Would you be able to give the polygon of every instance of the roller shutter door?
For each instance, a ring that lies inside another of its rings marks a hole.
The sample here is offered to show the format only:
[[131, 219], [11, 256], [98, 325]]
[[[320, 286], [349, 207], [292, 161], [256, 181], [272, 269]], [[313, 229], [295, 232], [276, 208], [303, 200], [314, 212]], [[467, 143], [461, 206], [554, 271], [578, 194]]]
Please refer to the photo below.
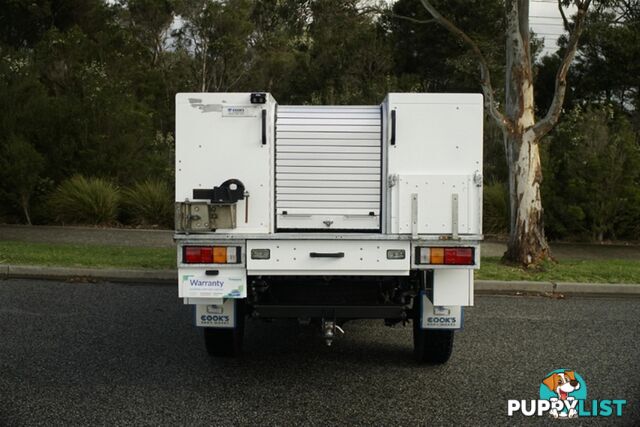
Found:
[[365, 230], [376, 231], [380, 229], [381, 179], [381, 112], [378, 106], [345, 107], [337, 106], [278, 106], [276, 122], [276, 158], [275, 162], [276, 184], [276, 213], [278, 230]]

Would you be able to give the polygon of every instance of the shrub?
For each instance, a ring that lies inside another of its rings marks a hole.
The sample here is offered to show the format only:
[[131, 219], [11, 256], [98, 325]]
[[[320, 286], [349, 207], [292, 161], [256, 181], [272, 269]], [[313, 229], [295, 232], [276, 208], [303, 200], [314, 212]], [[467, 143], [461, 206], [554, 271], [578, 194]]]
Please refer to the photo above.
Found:
[[118, 188], [107, 180], [99, 178], [86, 178], [80, 175], [76, 175], [60, 184], [49, 200], [49, 206], [56, 221], [66, 224], [101, 225], [110, 225], [116, 221], [120, 196]]
[[506, 234], [509, 230], [509, 206], [508, 191], [506, 185], [502, 181], [484, 184], [483, 197], [483, 230], [485, 234]]
[[136, 183], [131, 187], [123, 191], [123, 199], [125, 212], [130, 221], [137, 225], [152, 226], [158, 226], [168, 228], [173, 228], [174, 218], [173, 205], [173, 192], [167, 183], [162, 181], [148, 179], [144, 181]]

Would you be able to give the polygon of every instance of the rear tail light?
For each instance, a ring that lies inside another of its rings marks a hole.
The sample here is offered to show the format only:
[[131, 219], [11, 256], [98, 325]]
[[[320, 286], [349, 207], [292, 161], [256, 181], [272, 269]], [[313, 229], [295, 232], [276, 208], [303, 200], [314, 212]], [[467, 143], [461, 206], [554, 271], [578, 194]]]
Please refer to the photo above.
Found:
[[475, 265], [475, 250], [471, 247], [450, 248], [438, 247], [418, 247], [416, 250], [416, 264], [441, 265]]
[[430, 264], [444, 264], [444, 248], [431, 248], [430, 253]]
[[472, 248], [445, 248], [444, 253], [444, 264], [451, 265], [474, 265], [474, 254]]
[[214, 247], [213, 250], [213, 262], [218, 264], [222, 263], [226, 263], [227, 259], [227, 248], [225, 247]]
[[184, 247], [183, 251], [184, 254], [183, 259], [184, 263], [213, 263], [213, 247]]
[[239, 263], [241, 258], [240, 255], [241, 247], [205, 246], [185, 246], [183, 249], [183, 263], [190, 264], [234, 264]]

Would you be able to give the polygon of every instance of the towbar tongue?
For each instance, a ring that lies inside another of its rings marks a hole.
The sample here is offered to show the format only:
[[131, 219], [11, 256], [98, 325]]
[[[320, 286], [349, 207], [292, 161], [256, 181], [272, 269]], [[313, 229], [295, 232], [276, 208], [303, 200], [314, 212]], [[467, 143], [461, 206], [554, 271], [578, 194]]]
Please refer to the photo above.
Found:
[[323, 337], [327, 345], [327, 346], [331, 346], [336, 334], [336, 330], [343, 334], [344, 334], [344, 330], [339, 326], [337, 325], [335, 320], [327, 320], [323, 318], [321, 326]]

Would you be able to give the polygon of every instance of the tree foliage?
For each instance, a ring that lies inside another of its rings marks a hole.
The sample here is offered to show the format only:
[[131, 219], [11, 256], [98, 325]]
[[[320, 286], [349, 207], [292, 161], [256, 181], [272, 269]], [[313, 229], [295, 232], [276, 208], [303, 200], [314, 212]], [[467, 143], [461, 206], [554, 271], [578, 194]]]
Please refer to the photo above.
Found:
[[638, 208], [640, 197], [640, 149], [630, 123], [625, 114], [610, 105], [583, 107], [577, 107], [569, 113], [554, 134], [549, 150], [547, 169], [555, 177], [545, 188], [545, 196], [550, 202], [547, 211], [549, 230], [554, 237], [569, 239], [590, 239], [598, 241], [621, 238], [638, 239], [640, 219]]
[[[189, 91], [270, 91], [282, 104], [377, 104], [388, 91], [479, 92], [476, 64], [467, 48], [433, 24], [418, 0], [400, 0], [391, 4], [343, 0], [11, 0], [0, 3], [0, 216], [9, 221], [44, 223], [57, 220], [46, 204], [58, 185], [77, 175], [100, 178], [126, 189], [153, 177], [157, 194], [171, 187], [173, 172], [174, 93]], [[639, 238], [637, 228], [640, 208], [639, 179], [629, 168], [639, 169], [634, 159], [638, 144], [640, 14], [636, 2], [613, 2], [590, 15], [569, 80], [570, 86], [565, 108], [571, 114], [550, 136], [543, 192], [547, 200], [545, 222], [551, 236], [560, 238]], [[506, 21], [503, 0], [441, 0], [432, 2], [474, 38], [486, 57], [498, 98], [503, 95]], [[485, 178], [493, 183], [487, 196], [495, 230], [504, 230], [504, 185], [507, 175], [501, 132], [489, 119], [485, 127]], [[541, 58], [534, 66], [537, 112], [544, 112], [550, 106], [559, 55]], [[583, 195], [592, 191], [610, 198], [599, 202]], [[615, 189], [601, 193], [602, 182]], [[625, 179], [611, 175], [616, 171], [625, 171]], [[160, 221], [138, 217], [138, 223]], [[561, 40], [560, 56], [567, 40]]]
[[[406, 90], [416, 90], [430, 92], [478, 92], [477, 62], [465, 44], [445, 32], [434, 21], [419, 0], [400, 0], [393, 5], [392, 14], [387, 16], [389, 32], [394, 56], [395, 74], [401, 76]], [[432, 2], [441, 13], [453, 21], [475, 40], [484, 53], [496, 78], [495, 88], [503, 87], [501, 77], [504, 73], [505, 52], [504, 52], [506, 21], [504, 10], [504, 2], [496, 0], [448, 1], [441, 0]]]
[[4, 193], [5, 198], [21, 209], [26, 223], [31, 224], [30, 204], [32, 196], [39, 182], [41, 173], [43, 172], [44, 160], [43, 156], [35, 150], [32, 145], [21, 137], [17, 136], [10, 136], [0, 152], [0, 178], [3, 183], [0, 192]]

